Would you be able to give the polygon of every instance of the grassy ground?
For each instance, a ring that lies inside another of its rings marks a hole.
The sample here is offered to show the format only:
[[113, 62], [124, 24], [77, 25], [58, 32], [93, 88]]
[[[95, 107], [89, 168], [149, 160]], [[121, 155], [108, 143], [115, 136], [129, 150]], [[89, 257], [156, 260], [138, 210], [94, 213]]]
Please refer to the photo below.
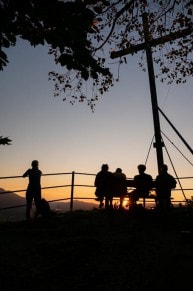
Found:
[[0, 290], [94, 290], [136, 290], [140, 291], [151, 290], [184, 290], [192, 290], [193, 246], [193, 237], [192, 232], [185, 232], [193, 230], [193, 209], [176, 209], [163, 218], [154, 211], [146, 211], [133, 214], [127, 212], [106, 212], [102, 210], [88, 211], [78, 211], [54, 217], [46, 221], [41, 219], [28, 226], [25, 222], [15, 223], [0, 223]]

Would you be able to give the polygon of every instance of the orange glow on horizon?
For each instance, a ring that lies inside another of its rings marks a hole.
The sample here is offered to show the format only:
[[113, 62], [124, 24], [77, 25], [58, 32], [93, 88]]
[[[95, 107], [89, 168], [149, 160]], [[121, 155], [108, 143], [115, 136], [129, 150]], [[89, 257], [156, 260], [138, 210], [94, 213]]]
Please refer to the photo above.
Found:
[[[71, 197], [72, 191], [71, 185], [72, 181], [72, 174], [67, 175], [49, 176], [43, 176], [41, 186], [42, 184], [42, 197], [49, 201], [51, 200], [64, 199], [64, 201], [69, 201]], [[74, 199], [75, 199], [90, 203], [96, 203], [95, 198], [94, 175], [85, 175], [75, 174], [73, 194]], [[5, 190], [10, 191], [17, 193], [20, 197], [25, 197], [25, 195], [28, 183], [28, 178], [23, 178], [19, 178], [1, 179], [1, 188]], [[183, 192], [182, 191], [178, 182], [177, 187], [172, 193], [173, 201], [185, 201], [184, 193], [187, 199], [189, 199], [193, 196], [192, 179], [182, 180], [182, 185], [184, 189], [188, 189]], [[123, 205], [125, 208], [128, 202], [128, 199], [125, 199]], [[119, 199], [114, 201], [115, 203], [119, 204]], [[21, 192], [17, 192], [17, 190], [24, 190]]]

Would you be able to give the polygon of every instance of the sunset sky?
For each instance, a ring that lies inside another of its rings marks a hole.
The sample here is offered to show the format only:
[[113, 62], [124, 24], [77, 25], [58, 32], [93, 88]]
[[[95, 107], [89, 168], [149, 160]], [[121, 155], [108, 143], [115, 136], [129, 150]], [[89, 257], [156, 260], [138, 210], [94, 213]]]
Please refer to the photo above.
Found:
[[[19, 40], [16, 46], [7, 50], [9, 64], [0, 74], [1, 103], [0, 108], [0, 135], [12, 138], [12, 146], [1, 146], [0, 151], [1, 163], [0, 176], [21, 176], [28, 167], [33, 159], [38, 159], [40, 163], [40, 168], [44, 174], [66, 172], [97, 173], [103, 163], [108, 163], [110, 171], [114, 171], [119, 166], [128, 177], [133, 177], [137, 172], [137, 164], [145, 163], [152, 138], [154, 133], [149, 83], [147, 72], [142, 72], [138, 65], [140, 54], [127, 57], [127, 65], [121, 66], [120, 79], [108, 93], [99, 99], [94, 114], [85, 103], [78, 103], [73, 106], [59, 97], [53, 98], [54, 83], [48, 80], [48, 72], [55, 69], [54, 61], [48, 54], [48, 48], [40, 46], [35, 48], [31, 47], [26, 42]], [[193, 148], [193, 100], [192, 96], [193, 88], [192, 77], [184, 85], [168, 85], [156, 80], [158, 100], [159, 106], [171, 121], [191, 147]], [[192, 164], [193, 160], [192, 156], [176, 134], [167, 123], [161, 115], [160, 118], [161, 128], [163, 132], [184, 155], [190, 162], [184, 159], [174, 146], [163, 137], [174, 166], [179, 177], [193, 176]], [[147, 163], [147, 170], [154, 178], [157, 174], [156, 150], [152, 147]], [[164, 161], [168, 164], [170, 173], [174, 175], [172, 167], [164, 150]], [[188, 188], [193, 186], [192, 180]], [[21, 188], [17, 183], [16, 188]]]

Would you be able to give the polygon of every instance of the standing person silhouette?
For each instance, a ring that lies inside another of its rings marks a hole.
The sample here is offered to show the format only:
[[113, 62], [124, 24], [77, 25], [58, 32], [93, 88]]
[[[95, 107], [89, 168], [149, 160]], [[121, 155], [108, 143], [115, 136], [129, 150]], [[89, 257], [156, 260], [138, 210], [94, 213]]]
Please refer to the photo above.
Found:
[[160, 168], [160, 174], [156, 177], [155, 182], [156, 191], [157, 199], [157, 205], [158, 209], [162, 212], [165, 212], [171, 208], [171, 190], [176, 187], [176, 183], [177, 183], [174, 177], [168, 173], [168, 168], [166, 164], [163, 164]]
[[33, 199], [36, 207], [36, 211], [35, 216], [36, 218], [40, 212], [41, 202], [41, 186], [40, 182], [42, 173], [39, 169], [39, 163], [37, 160], [33, 160], [31, 164], [32, 168], [28, 169], [23, 175], [24, 179], [25, 177], [29, 177], [29, 182], [26, 193], [26, 201], [27, 205], [26, 212], [26, 217], [27, 221], [30, 221], [31, 217], [31, 212]]
[[96, 200], [100, 202], [99, 207], [100, 208], [102, 208], [104, 205], [103, 201], [105, 197], [105, 209], [113, 207], [112, 206], [112, 202], [113, 198], [112, 191], [112, 178], [113, 174], [109, 171], [108, 170], [109, 168], [107, 164], [103, 164], [101, 168], [101, 171], [97, 173], [94, 184], [96, 188], [95, 195], [97, 196]]

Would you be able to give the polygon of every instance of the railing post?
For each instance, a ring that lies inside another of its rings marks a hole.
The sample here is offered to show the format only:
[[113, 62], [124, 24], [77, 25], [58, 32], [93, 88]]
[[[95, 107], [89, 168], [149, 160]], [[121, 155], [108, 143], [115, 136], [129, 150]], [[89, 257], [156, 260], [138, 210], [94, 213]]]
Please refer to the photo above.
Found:
[[71, 192], [70, 207], [71, 212], [73, 209], [73, 205], [74, 191], [74, 181], [75, 173], [73, 170], [72, 172], [71, 187]]

